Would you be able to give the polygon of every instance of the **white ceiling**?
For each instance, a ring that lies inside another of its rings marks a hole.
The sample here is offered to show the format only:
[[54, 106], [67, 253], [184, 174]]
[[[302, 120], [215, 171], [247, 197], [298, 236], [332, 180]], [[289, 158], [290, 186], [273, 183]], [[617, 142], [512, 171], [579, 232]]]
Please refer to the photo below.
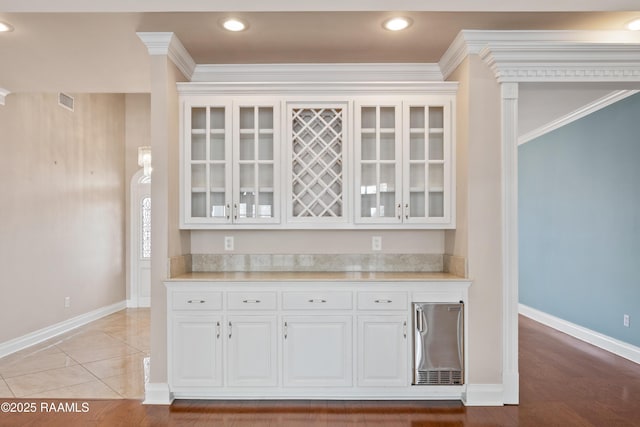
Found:
[[[382, 21], [395, 13], [380, 4], [392, 3], [387, 1], [331, 0], [322, 3], [323, 10], [303, 11], [287, 5], [291, 3], [316, 4], [299, 0], [270, 0], [270, 8], [278, 12], [252, 11], [265, 2], [235, 0], [209, 1], [129, 0], [95, 1], [77, 0], [0, 0], [0, 21], [10, 22], [16, 28], [13, 32], [0, 34], [0, 87], [13, 92], [37, 91], [100, 92], [147, 92], [149, 88], [149, 63], [146, 49], [135, 33], [139, 31], [175, 33], [197, 63], [330, 63], [353, 62], [437, 62], [461, 29], [504, 30], [620, 30], [633, 18], [640, 17], [640, 12], [619, 11], [581, 12], [565, 7], [566, 12], [540, 12], [541, 7], [553, 10], [564, 4], [576, 4], [575, 0], [536, 1], [537, 11], [524, 11], [526, 2], [511, 0], [510, 9], [518, 12], [474, 12], [472, 7], [478, 0], [439, 1], [425, 0], [395, 0], [394, 6], [413, 6], [416, 11], [402, 13], [413, 19], [414, 25], [404, 32], [392, 33], [381, 28]], [[231, 13], [211, 10], [205, 3], [215, 3], [217, 10], [226, 10], [234, 3], [237, 16], [249, 22], [249, 30], [242, 33], [227, 33], [220, 28], [219, 20]], [[639, 0], [582, 0], [582, 5], [597, 11], [597, 5], [623, 10]], [[144, 10], [168, 10], [177, 4], [184, 10], [206, 10], [201, 12], [149, 12]], [[503, 2], [494, 0], [482, 2], [488, 11]], [[51, 13], [33, 12], [50, 10], [53, 4], [66, 12]], [[442, 9], [442, 3], [453, 3], [448, 12], [432, 10]], [[114, 10], [108, 13], [87, 12], [87, 10]], [[344, 11], [349, 4], [357, 11]]]

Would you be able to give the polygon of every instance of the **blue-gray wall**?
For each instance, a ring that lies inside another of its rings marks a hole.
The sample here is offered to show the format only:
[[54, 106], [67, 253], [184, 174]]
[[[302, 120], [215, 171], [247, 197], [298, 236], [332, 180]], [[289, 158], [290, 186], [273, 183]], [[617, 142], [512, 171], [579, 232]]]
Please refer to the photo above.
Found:
[[[544, 312], [636, 346], [640, 346], [640, 94], [637, 94], [527, 143], [519, 147], [519, 247], [520, 261], [519, 294], [521, 303]], [[631, 328], [623, 328], [623, 314], [630, 314]]]

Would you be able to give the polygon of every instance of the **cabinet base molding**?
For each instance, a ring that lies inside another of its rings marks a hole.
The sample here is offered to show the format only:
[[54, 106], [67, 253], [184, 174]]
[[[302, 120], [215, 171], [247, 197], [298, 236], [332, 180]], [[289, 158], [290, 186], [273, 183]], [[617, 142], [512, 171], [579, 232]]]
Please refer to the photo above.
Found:
[[187, 391], [174, 390], [173, 395], [175, 399], [243, 400], [343, 400], [463, 400], [465, 386], [411, 386], [389, 392], [393, 387], [378, 388], [370, 390], [347, 390], [334, 387], [329, 388], [319, 387], [317, 391], [306, 388], [277, 388], [272, 390], [253, 388], [245, 388], [235, 391], [228, 388], [221, 390], [204, 389], [200, 391], [191, 389]]
[[142, 404], [149, 405], [169, 405], [173, 402], [174, 398], [173, 393], [171, 393], [169, 387], [168, 383], [145, 383], [145, 398]]
[[466, 389], [462, 396], [462, 401], [465, 406], [503, 406], [504, 404], [503, 397], [504, 393], [502, 384], [467, 384]]

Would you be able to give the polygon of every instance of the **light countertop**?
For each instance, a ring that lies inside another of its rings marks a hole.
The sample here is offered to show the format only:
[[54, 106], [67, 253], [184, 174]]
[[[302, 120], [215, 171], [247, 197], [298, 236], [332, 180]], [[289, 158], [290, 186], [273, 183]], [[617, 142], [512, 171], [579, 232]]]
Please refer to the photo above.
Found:
[[285, 282], [308, 281], [337, 282], [349, 281], [372, 282], [378, 281], [383, 282], [394, 282], [398, 281], [411, 282], [438, 281], [450, 281], [467, 282], [471, 280], [448, 273], [434, 272], [195, 272], [183, 274], [169, 279], [167, 281], [195, 281], [234, 282]]

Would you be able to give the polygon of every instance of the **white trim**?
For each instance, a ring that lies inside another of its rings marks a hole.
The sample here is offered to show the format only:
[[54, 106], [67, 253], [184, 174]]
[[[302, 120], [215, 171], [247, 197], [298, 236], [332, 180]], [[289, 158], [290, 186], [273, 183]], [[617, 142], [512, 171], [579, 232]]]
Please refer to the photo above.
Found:
[[633, 345], [616, 339], [578, 325], [565, 320], [543, 312], [523, 304], [519, 304], [519, 310], [520, 314], [573, 337], [593, 345], [636, 363], [640, 364], [640, 348]]
[[573, 82], [578, 81], [640, 81], [640, 33], [627, 31], [500, 31], [464, 30], [459, 33], [438, 63], [446, 80], [468, 55], [481, 55], [494, 72], [498, 81], [524, 82], [553, 81]]
[[55, 324], [0, 344], [0, 358], [59, 335], [67, 332], [91, 322], [119, 311], [126, 308], [127, 304], [125, 300], [111, 305], [106, 306]]
[[196, 82], [313, 82], [321, 81], [346, 82], [393, 82], [400, 81], [404, 82], [421, 81], [443, 81], [443, 76], [438, 64], [430, 63], [375, 63], [323, 64], [318, 63], [314, 64], [208, 64], [196, 65], [191, 81]]
[[168, 383], [145, 383], [145, 398], [142, 403], [145, 405], [171, 405], [174, 399], [173, 393], [171, 393], [169, 387]]
[[518, 83], [501, 83], [501, 134], [502, 204], [501, 208], [502, 220], [502, 324], [503, 345], [502, 350], [502, 378], [504, 390], [504, 403], [513, 404], [519, 403], [518, 342], [518, 191], [518, 155], [517, 151], [518, 107]]
[[615, 91], [584, 106], [568, 114], [554, 120], [519, 137], [518, 141], [518, 145], [522, 145], [550, 132], [567, 125], [584, 117], [635, 94], [640, 92], [640, 90], [622, 90]]
[[213, 95], [298, 95], [306, 97], [312, 96], [325, 96], [330, 93], [334, 99], [338, 95], [402, 95], [440, 94], [455, 95], [458, 87], [458, 82], [409, 81], [391, 82], [336, 82], [332, 81], [298, 82], [197, 82], [177, 83], [179, 95], [187, 95], [191, 96], [198, 95], [208, 96]]
[[504, 406], [503, 397], [503, 386], [500, 384], [467, 384], [466, 389], [462, 396], [462, 401], [465, 406]]
[[0, 89], [0, 105], [4, 106], [5, 104], [5, 97], [12, 92], [9, 91], [5, 89], [1, 88]]
[[191, 79], [196, 67], [195, 61], [175, 34], [171, 32], [136, 32], [138, 36], [148, 49], [149, 55], [167, 55], [169, 58], [178, 68], [186, 78]]

